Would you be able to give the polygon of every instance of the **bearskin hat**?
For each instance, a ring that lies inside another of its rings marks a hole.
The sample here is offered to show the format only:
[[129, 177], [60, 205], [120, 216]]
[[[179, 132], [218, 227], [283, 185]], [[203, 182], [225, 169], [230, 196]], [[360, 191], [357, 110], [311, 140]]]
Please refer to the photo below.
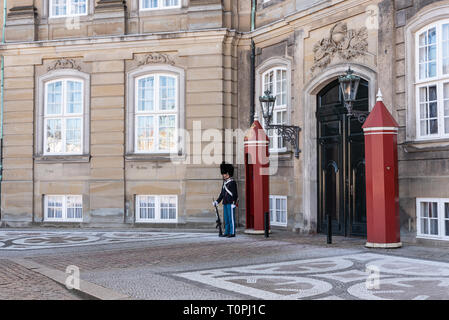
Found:
[[234, 173], [234, 168], [232, 164], [228, 164], [223, 161], [220, 166], [221, 175], [222, 174], [228, 174], [232, 177]]

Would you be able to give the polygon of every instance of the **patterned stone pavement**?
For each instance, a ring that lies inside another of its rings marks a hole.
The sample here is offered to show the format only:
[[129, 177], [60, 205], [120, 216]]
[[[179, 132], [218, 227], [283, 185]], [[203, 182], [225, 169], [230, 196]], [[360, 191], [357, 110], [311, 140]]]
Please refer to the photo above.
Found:
[[327, 299], [414, 300], [437, 299], [445, 300], [449, 299], [449, 264], [445, 263], [405, 258], [376, 254], [366, 253], [326, 258], [299, 260], [285, 262], [216, 269], [182, 273], [177, 276], [226, 290], [252, 296], [253, 298], [274, 300], [299, 299]]
[[[333, 245], [326, 245], [323, 236], [301, 236], [286, 232], [274, 232], [269, 239], [240, 234], [235, 238], [218, 238], [215, 233], [188, 232], [153, 232], [136, 230], [118, 231], [31, 230], [27, 231], [0, 231], [1, 253], [12, 258], [21, 258], [64, 273], [68, 265], [74, 265], [80, 269], [82, 279], [130, 296], [135, 299], [237, 300], [242, 299], [268, 299], [281, 300], [304, 299], [343, 299], [347, 300], [366, 299], [449, 299], [449, 261], [446, 248], [405, 245], [403, 249], [389, 250], [370, 250], [363, 247], [364, 239], [335, 238]], [[19, 275], [33, 270], [11, 267], [12, 262], [3, 259], [0, 269], [0, 296], [52, 299], [51, 291], [56, 293], [55, 299], [69, 299], [74, 297], [65, 288], [37, 277]], [[19, 270], [17, 277], [23, 279], [11, 288], [1, 282], [11, 285], [14, 281], [8, 278], [16, 276], [16, 269]], [[30, 295], [16, 288], [29, 283], [32, 288]], [[59, 290], [50, 289], [50, 285], [56, 285]]]
[[66, 231], [13, 231], [0, 231], [0, 250], [20, 250], [43, 249], [59, 248], [90, 245], [111, 244], [144, 241], [156, 241], [169, 238], [174, 239], [186, 238], [191, 237], [195, 238], [202, 237], [210, 237], [212, 234], [198, 233], [183, 233], [143, 232], [126, 232], [120, 231], [116, 232], [112, 232]]

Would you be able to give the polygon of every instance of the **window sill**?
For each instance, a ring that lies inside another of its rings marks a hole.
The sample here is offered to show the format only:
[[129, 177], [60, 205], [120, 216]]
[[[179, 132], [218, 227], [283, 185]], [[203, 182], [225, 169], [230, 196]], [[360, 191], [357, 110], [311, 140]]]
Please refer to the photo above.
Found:
[[279, 223], [270, 222], [270, 225], [271, 227], [280, 228], [278, 229], [283, 228], [281, 229], [287, 228], [287, 224], [279, 224], [281, 223], [277, 224]]
[[42, 220], [44, 221], [36, 222], [42, 227], [80, 227], [84, 225], [85, 224], [84, 221], [77, 221], [79, 222], [73, 221], [58, 221]]
[[59, 24], [57, 23], [63, 24], [61, 23], [66, 23], [67, 19], [74, 19], [79, 20], [80, 23], [89, 21], [91, 19], [91, 15], [87, 14], [83, 14], [81, 15], [77, 15], [57, 16], [52, 16], [46, 17], [47, 24], [48, 23], [52, 23]]
[[291, 151], [278, 151], [280, 152], [274, 151], [269, 151], [269, 159], [271, 162], [271, 159], [277, 158], [278, 161], [284, 161], [291, 160], [292, 158], [293, 152]]
[[46, 156], [35, 156], [34, 159], [36, 163], [86, 163], [90, 162], [91, 155], [48, 155]]
[[181, 7], [168, 7], [170, 8], [165, 8], [145, 9], [141, 9], [138, 11], [141, 18], [145, 18], [150, 17], [175, 14], [181, 14], [185, 12], [185, 10]]
[[175, 224], [179, 222], [176, 220], [136, 220], [135, 223], [138, 224], [171, 224]]
[[418, 239], [432, 240], [445, 241], [449, 241], [449, 238], [444, 236], [430, 235], [423, 235], [419, 234], [415, 237]]
[[160, 161], [164, 162], [177, 161], [183, 161], [186, 159], [186, 155], [177, 155], [175, 156], [168, 153], [163, 153], [165, 154], [129, 154], [125, 155], [125, 161]]
[[53, 219], [55, 220], [50, 219], [46, 219], [42, 222], [45, 223], [63, 223], [70, 224], [70, 223], [74, 224], [78, 224], [83, 222], [83, 220], [63, 220]]
[[259, 11], [272, 6], [283, 2], [283, 0], [270, 0], [270, 1], [259, 3], [257, 5], [257, 11]]
[[406, 153], [426, 152], [449, 151], [449, 139], [436, 139], [432, 140], [412, 141], [403, 144], [403, 148]]

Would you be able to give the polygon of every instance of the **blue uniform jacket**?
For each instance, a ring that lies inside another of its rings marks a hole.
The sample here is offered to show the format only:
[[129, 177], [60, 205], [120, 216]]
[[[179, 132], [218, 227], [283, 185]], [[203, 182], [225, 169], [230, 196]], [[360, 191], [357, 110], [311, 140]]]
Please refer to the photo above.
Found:
[[223, 204], [236, 204], [238, 199], [237, 184], [234, 180], [233, 178], [230, 178], [223, 182], [223, 184], [222, 189], [218, 199], [216, 200], [219, 204], [223, 199]]

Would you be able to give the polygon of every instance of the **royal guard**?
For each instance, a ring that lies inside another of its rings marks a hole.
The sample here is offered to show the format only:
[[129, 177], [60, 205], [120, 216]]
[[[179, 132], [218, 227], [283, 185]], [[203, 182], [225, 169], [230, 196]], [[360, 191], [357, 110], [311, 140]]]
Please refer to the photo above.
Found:
[[233, 177], [234, 172], [234, 168], [232, 164], [226, 164], [224, 161], [220, 166], [221, 173], [223, 178], [223, 183], [222, 187], [221, 192], [217, 200], [212, 203], [216, 208], [223, 199], [224, 222], [225, 224], [225, 233], [220, 236], [227, 237], [235, 237], [235, 209], [238, 204], [238, 196], [237, 185]]

